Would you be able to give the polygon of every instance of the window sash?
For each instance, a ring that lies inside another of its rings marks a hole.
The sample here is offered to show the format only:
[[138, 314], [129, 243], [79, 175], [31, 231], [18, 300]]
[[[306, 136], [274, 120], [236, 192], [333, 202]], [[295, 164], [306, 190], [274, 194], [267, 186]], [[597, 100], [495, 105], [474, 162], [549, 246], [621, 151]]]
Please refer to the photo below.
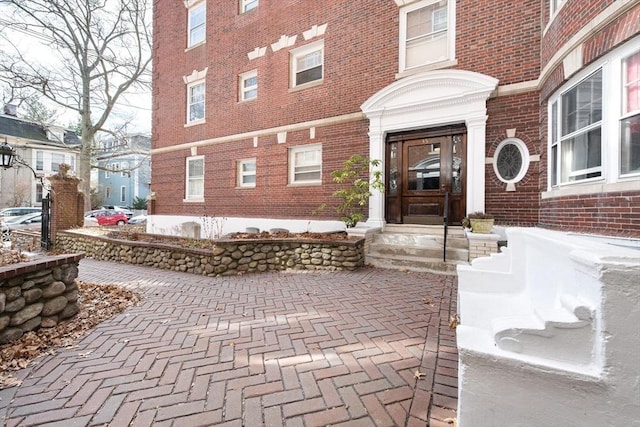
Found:
[[44, 169], [44, 152], [40, 151], [37, 151], [36, 154], [36, 170], [39, 171], [43, 171]]
[[120, 202], [126, 202], [126, 186], [121, 186], [120, 191]]
[[242, 13], [244, 13], [249, 11], [258, 7], [259, 3], [259, 0], [241, 0], [242, 6], [241, 4], [241, 9]]
[[240, 77], [241, 95], [240, 99], [243, 101], [257, 98], [258, 84], [258, 78], [257, 73], [253, 72], [254, 73], [249, 73]]
[[189, 47], [197, 44], [203, 42], [205, 38], [206, 22], [206, 14], [205, 3], [194, 7], [189, 10]]
[[191, 122], [204, 119], [205, 115], [205, 82], [194, 84], [188, 87], [189, 96], [188, 115], [188, 122]]
[[187, 159], [187, 176], [186, 185], [187, 183], [186, 196], [187, 199], [201, 199], [204, 195], [204, 157], [198, 157], [200, 158]]
[[555, 101], [551, 105], [551, 124], [550, 128], [551, 150], [550, 156], [551, 164], [550, 178], [552, 186], [602, 177], [603, 173], [602, 160], [602, 120], [603, 116], [602, 105], [602, 83], [603, 69], [598, 70], [566, 91]]
[[623, 105], [622, 116], [620, 120], [620, 175], [636, 174], [640, 173], [640, 51], [624, 58], [622, 62], [623, 75], [622, 86]]
[[51, 169], [54, 173], [55, 172], [59, 171], [59, 166], [65, 162], [65, 158], [64, 154], [52, 153], [51, 158]]
[[238, 185], [241, 187], [255, 187], [256, 181], [256, 162], [254, 158], [250, 160], [243, 160], [239, 161], [238, 168]]
[[293, 87], [321, 80], [323, 79], [324, 59], [324, 46], [321, 46], [312, 50], [304, 50], [306, 51], [292, 53], [292, 59], [294, 76], [293, 81]]
[[292, 167], [291, 168], [291, 183], [314, 183], [321, 182], [322, 162], [322, 152], [321, 147], [304, 148], [296, 149], [292, 149], [291, 156]]
[[401, 41], [404, 55], [403, 69], [409, 69], [449, 59], [451, 53], [449, 23], [449, 2], [447, 0], [435, 1], [423, 6], [410, 9], [402, 14], [404, 29], [403, 40]]

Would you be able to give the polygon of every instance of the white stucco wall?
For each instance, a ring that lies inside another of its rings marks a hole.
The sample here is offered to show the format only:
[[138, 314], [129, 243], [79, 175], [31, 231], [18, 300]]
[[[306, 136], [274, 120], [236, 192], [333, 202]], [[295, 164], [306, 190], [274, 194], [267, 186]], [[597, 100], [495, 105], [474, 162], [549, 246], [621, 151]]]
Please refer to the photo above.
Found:
[[503, 253], [475, 260], [472, 265], [459, 267], [459, 312], [461, 323], [457, 329], [459, 357], [459, 394], [458, 421], [460, 427], [508, 426], [640, 426], [640, 250], [616, 246], [562, 233], [538, 229], [506, 229], [510, 247]]

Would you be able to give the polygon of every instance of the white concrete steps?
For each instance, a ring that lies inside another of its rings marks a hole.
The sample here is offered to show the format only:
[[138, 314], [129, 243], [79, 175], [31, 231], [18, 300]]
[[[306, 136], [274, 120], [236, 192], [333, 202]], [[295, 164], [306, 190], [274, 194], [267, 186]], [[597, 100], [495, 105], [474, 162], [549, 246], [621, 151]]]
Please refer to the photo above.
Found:
[[429, 271], [447, 274], [456, 274], [457, 264], [468, 264], [469, 255], [468, 242], [464, 233], [460, 227], [452, 227], [448, 228], [447, 245], [447, 262], [443, 261], [444, 239], [444, 230], [442, 226], [398, 225], [386, 225], [383, 233], [376, 234], [373, 238], [366, 256], [367, 263], [379, 267], [411, 270], [418, 271]]

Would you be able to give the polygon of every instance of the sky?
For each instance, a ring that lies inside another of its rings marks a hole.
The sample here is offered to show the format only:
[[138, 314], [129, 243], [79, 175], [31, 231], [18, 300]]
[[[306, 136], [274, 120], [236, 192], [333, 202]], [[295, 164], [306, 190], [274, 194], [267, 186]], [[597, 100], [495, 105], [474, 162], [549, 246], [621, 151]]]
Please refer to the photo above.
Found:
[[[111, 114], [106, 127], [115, 126], [129, 120], [131, 124], [127, 124], [127, 133], [151, 133], [151, 89], [146, 93], [128, 93], [120, 97], [119, 101]], [[11, 34], [11, 41], [24, 53], [31, 58], [37, 58], [38, 63], [55, 67], [57, 62], [56, 51], [49, 48], [44, 45], [46, 41], [41, 35], [32, 33], [28, 31], [17, 31]], [[42, 99], [43, 103], [49, 108], [56, 109], [59, 115], [55, 124], [66, 126], [70, 123], [78, 122], [78, 114], [73, 111], [64, 111], [60, 106]], [[0, 37], [0, 51], [12, 51], [13, 47]], [[5, 27], [3, 31], [7, 31], [3, 22], [4, 18], [0, 12], [0, 28]]]

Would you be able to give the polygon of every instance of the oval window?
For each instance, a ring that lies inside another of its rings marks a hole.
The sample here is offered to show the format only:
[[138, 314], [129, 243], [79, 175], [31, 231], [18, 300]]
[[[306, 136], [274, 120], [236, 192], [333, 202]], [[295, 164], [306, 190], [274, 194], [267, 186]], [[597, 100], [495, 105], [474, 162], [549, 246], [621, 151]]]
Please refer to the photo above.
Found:
[[493, 164], [494, 170], [497, 176], [502, 182], [509, 183], [517, 183], [522, 179], [528, 170], [529, 162], [529, 153], [527, 148], [523, 141], [517, 138], [509, 138], [502, 141], [497, 148], [493, 160]]

